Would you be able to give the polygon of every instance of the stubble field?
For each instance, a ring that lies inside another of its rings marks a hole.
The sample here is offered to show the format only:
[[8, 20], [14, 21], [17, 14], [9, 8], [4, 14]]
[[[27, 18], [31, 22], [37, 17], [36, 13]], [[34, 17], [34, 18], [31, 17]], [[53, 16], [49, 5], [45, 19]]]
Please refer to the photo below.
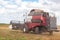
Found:
[[[20, 30], [12, 30], [7, 27], [10, 25], [4, 24], [0, 24], [0, 40], [60, 40], [60, 32], [54, 32], [53, 35], [49, 35], [49, 33], [37, 34], [28, 33], [24, 33]], [[59, 29], [59, 26], [58, 27]]]

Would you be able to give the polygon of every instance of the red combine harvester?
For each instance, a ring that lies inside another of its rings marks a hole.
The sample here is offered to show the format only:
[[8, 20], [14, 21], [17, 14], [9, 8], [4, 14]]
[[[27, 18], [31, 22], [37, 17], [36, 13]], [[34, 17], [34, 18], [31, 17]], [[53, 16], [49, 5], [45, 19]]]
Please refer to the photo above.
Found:
[[[56, 18], [55, 15], [50, 16], [50, 13], [47, 12], [44, 12], [43, 10], [39, 10], [39, 9], [32, 9], [24, 21], [24, 23], [22, 27], [21, 24], [19, 24], [20, 26], [19, 27], [22, 28], [22, 31], [28, 33], [28, 32], [33, 31], [35, 33], [49, 32], [51, 34], [53, 33], [53, 31], [56, 31], [57, 30], [57, 26], [56, 26]], [[14, 27], [14, 26], [11, 26]], [[12, 24], [12, 25], [14, 25]], [[15, 25], [17, 27], [16, 25]]]
[[45, 12], [41, 10], [37, 9], [32, 9], [25, 20], [25, 24], [23, 30], [23, 32], [27, 32], [32, 31], [35, 33], [48, 32], [51, 34], [53, 33], [53, 31], [57, 29], [56, 24], [56, 18], [57, 17], [53, 16], [54, 17], [50, 16], [48, 12]]

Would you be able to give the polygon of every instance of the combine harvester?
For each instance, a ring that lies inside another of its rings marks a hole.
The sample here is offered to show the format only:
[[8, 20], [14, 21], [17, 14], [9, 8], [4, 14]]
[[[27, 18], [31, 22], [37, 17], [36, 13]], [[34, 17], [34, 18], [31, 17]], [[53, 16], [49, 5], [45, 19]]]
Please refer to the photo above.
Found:
[[46, 12], [45, 12], [42, 10], [36, 9], [32, 9], [28, 15], [24, 20], [24, 23], [22, 24], [18, 21], [14, 21], [16, 22], [12, 21], [11, 20], [10, 24], [12, 27], [12, 29], [20, 29], [24, 32], [27, 33], [31, 31], [33, 31], [33, 33], [37, 33], [36, 34], [44, 32], [49, 32], [49, 34], [53, 34], [54, 33], [52, 32], [57, 30], [56, 22], [56, 18], [55, 15], [52, 14], [53, 15], [49, 15], [52, 13]]

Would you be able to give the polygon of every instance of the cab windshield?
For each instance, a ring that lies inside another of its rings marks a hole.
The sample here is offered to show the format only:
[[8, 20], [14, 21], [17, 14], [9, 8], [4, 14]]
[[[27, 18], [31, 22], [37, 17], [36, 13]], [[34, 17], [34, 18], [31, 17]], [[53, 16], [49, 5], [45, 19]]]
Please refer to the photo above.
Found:
[[29, 16], [38, 16], [43, 14], [44, 13], [36, 12], [32, 12], [27, 15]]

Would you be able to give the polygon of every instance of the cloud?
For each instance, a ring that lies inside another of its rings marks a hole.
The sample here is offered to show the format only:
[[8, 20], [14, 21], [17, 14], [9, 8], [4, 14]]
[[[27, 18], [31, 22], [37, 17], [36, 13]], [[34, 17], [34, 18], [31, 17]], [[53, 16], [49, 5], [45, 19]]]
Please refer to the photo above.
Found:
[[4, 13], [5, 12], [5, 8], [0, 8], [0, 14]]
[[38, 0], [21, 0], [24, 2], [38, 2]]
[[49, 1], [57, 3], [60, 3], [60, 0], [49, 0]]
[[7, 4], [9, 5], [5, 5], [5, 8], [12, 9], [13, 8], [14, 9], [18, 7], [17, 5], [11, 5]]
[[[18, 20], [16, 19], [21, 20], [25, 19], [24, 18], [23, 16], [25, 13], [29, 13], [30, 10], [34, 8], [41, 9], [42, 9], [49, 12], [54, 12], [57, 18], [57, 24], [59, 24], [59, 22], [58, 22], [60, 19], [60, 14], [59, 16], [60, 10], [59, 6], [60, 8], [60, 3], [58, 3], [59, 0], [58, 1], [54, 0], [39, 0], [38, 2], [34, 1], [32, 2], [31, 0], [30, 2], [19, 0], [0, 0], [0, 18], [1, 18], [0, 22], [8, 23], [10, 20]], [[3, 15], [3, 16], [2, 17], [2, 15]], [[3, 21], [4, 20], [6, 21]]]

